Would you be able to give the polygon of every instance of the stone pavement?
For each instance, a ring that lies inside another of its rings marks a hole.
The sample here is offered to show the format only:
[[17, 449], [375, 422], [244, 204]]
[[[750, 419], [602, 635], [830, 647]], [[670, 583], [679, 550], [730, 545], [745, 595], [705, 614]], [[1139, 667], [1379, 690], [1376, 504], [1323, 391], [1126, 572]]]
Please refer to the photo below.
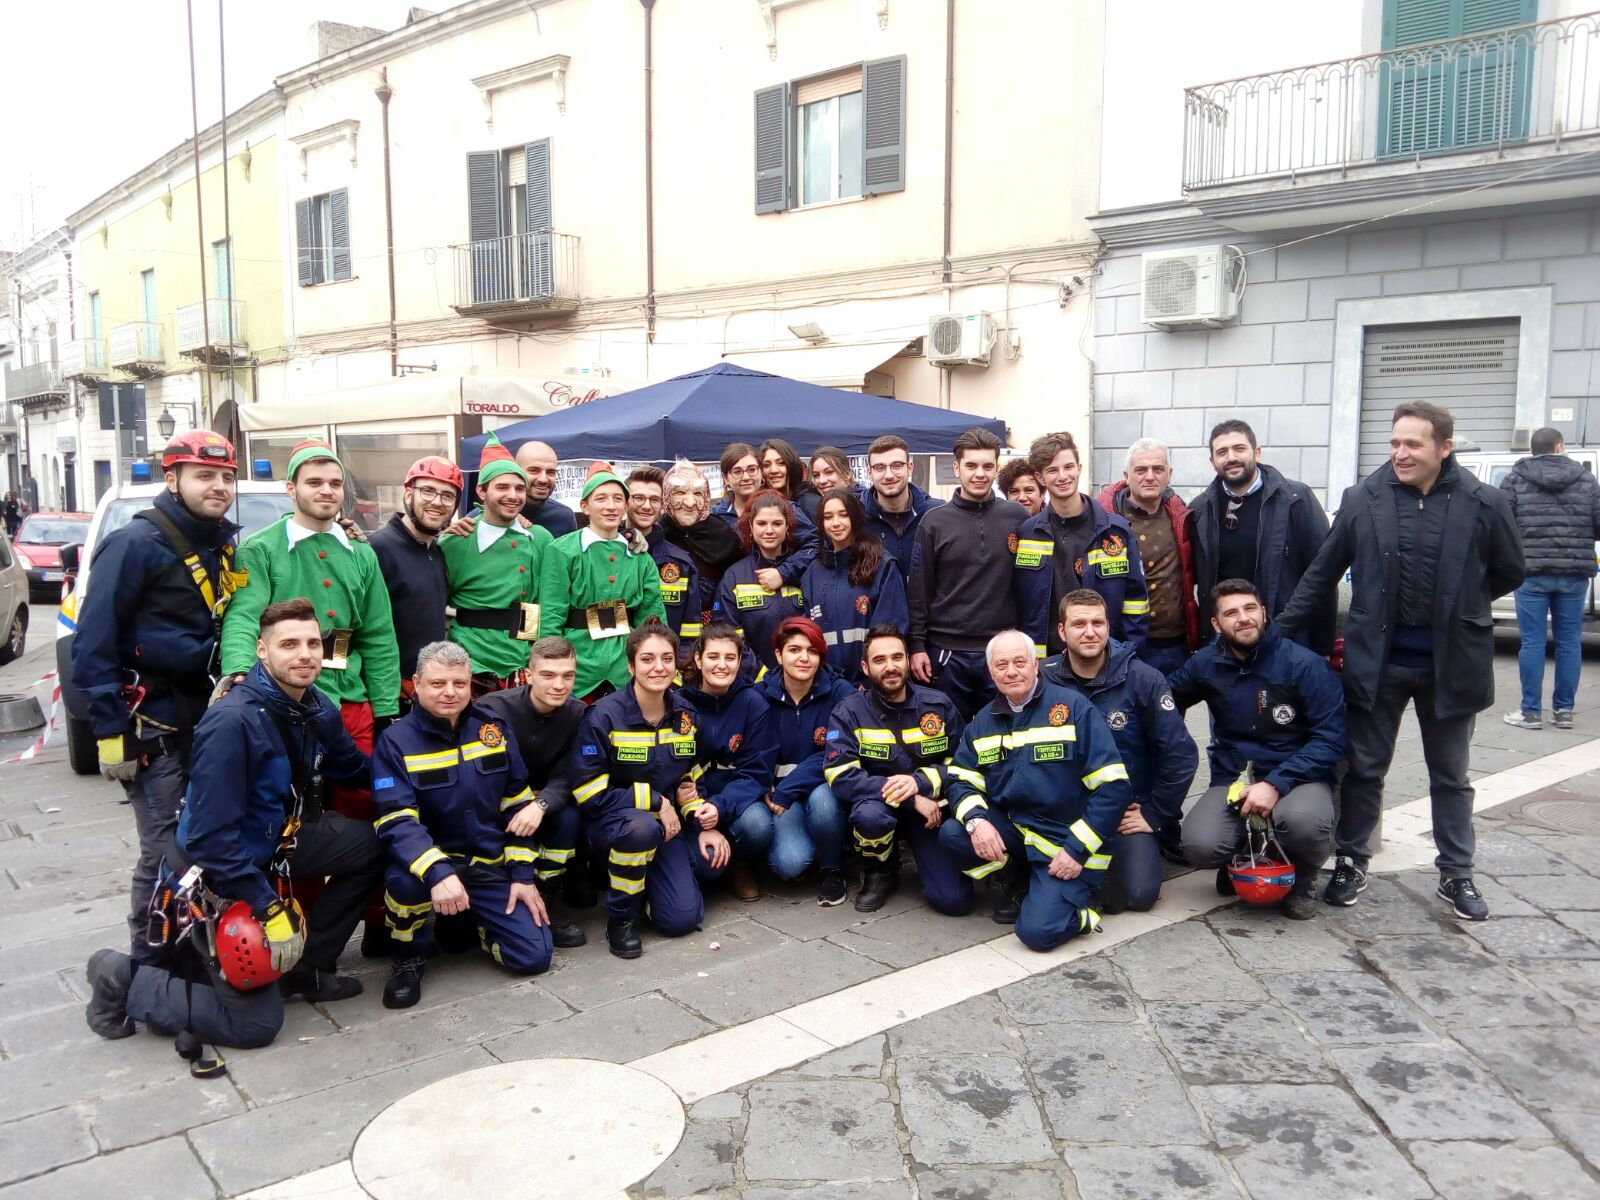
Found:
[[[1299, 927], [1232, 907], [1154, 932], [692, 1105], [680, 1150], [632, 1196], [1129, 1196], [1266, 1194], [1287, 1183], [1300, 1195], [1509, 1195], [1525, 1175], [1537, 1196], [1600, 1195], [1595, 1109], [1600, 1108], [1600, 838], [1555, 832], [1561, 822], [1594, 810], [1600, 781], [1582, 774], [1483, 832], [1480, 859], [1496, 920], [1468, 931], [1443, 918], [1424, 873], [1377, 880], [1359, 908]], [[809, 886], [783, 889], [756, 906], [714, 897], [703, 934], [673, 943], [650, 939], [643, 960], [623, 965], [604, 954], [599, 913], [585, 917], [592, 943], [535, 981], [511, 981], [474, 956], [442, 961], [428, 977], [424, 1004], [403, 1014], [382, 1010], [377, 994], [387, 965], [346, 958], [369, 984], [366, 996], [334, 1006], [292, 1005], [283, 1037], [266, 1051], [230, 1053], [227, 1078], [196, 1083], [160, 1036], [101, 1043], [82, 1025], [83, 961], [94, 947], [120, 944], [134, 831], [117, 787], [70, 774], [59, 738], [36, 761], [0, 770], [0, 1200], [24, 1196], [230, 1197], [349, 1160], [356, 1137], [379, 1111], [429, 1083], [499, 1062], [562, 1056], [630, 1062], [870, 980], [892, 987], [896, 972], [992, 940], [1000, 931], [983, 915], [952, 921], [927, 912], [910, 884], [878, 915], [815, 907]], [[1526, 734], [1485, 719], [1474, 749], [1475, 774], [1512, 769], [1600, 736], [1600, 679], [1580, 693], [1578, 731]], [[1415, 724], [1408, 718], [1391, 785], [1391, 804], [1422, 792]], [[23, 663], [0, 669], [0, 691], [32, 682], [52, 664], [41, 636]], [[1496, 662], [1502, 698], [1514, 684], [1514, 659]]]

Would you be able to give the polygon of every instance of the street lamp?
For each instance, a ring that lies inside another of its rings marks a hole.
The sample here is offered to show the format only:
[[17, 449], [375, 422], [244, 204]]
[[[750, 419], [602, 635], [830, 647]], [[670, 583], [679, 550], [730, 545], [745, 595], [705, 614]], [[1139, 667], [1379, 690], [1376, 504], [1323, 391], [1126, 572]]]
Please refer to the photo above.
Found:
[[164, 406], [163, 410], [157, 419], [156, 425], [160, 436], [165, 440], [170, 440], [176, 428], [176, 420], [170, 410]]

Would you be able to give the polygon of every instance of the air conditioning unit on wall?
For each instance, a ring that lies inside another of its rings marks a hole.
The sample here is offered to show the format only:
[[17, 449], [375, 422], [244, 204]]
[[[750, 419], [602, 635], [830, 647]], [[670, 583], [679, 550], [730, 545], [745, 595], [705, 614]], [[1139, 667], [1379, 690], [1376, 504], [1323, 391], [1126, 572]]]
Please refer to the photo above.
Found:
[[947, 367], [962, 365], [987, 366], [996, 337], [996, 325], [988, 312], [938, 314], [930, 318], [925, 345], [926, 358], [930, 364]]
[[1141, 322], [1163, 329], [1216, 328], [1236, 318], [1243, 267], [1242, 257], [1234, 247], [1215, 245], [1179, 250], [1144, 253], [1141, 263]]

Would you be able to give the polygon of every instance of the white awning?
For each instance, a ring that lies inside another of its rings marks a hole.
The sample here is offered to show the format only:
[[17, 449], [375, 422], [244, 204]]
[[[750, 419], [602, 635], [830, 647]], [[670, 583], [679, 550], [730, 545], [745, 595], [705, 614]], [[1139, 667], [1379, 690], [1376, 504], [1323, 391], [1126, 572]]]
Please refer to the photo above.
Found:
[[431, 373], [406, 376], [363, 387], [305, 396], [279, 402], [243, 404], [238, 408], [241, 427], [250, 433], [321, 425], [464, 415], [518, 419], [556, 412], [577, 401], [613, 395], [642, 385], [634, 382], [578, 376], [547, 376], [468, 373]]
[[906, 349], [912, 338], [851, 344], [819, 344], [750, 352], [737, 352], [724, 355], [724, 361], [737, 366], [823, 386], [852, 390], [862, 390], [866, 382], [866, 376]]

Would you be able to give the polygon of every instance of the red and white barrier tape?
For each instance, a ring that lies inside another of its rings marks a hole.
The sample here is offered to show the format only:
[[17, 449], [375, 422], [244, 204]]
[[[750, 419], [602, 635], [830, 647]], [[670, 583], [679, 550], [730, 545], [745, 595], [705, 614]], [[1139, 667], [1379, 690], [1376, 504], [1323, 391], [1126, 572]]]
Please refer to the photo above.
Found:
[[[58, 682], [51, 690], [49, 717], [44, 728], [32, 744], [23, 751], [0, 759], [0, 765], [12, 764], [34, 758], [44, 750], [62, 717], [61, 689]], [[51, 671], [25, 689], [30, 692], [56, 678], [56, 671]]]

